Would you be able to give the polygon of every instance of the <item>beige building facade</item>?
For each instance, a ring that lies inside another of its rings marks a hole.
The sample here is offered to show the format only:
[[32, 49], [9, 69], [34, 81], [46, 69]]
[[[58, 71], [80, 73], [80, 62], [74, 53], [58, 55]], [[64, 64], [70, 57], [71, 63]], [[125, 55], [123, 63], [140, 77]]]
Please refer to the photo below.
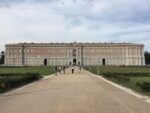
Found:
[[5, 47], [5, 65], [12, 66], [39, 66], [43, 65], [47, 66], [52, 65], [52, 66], [57, 65], [108, 65], [112, 65], [121, 66], [119, 65], [126, 66], [141, 66], [145, 65], [144, 54], [144, 45], [140, 44], [122, 43], [79, 43], [73, 42], [75, 43], [25, 43], [11, 44], [7, 44]]

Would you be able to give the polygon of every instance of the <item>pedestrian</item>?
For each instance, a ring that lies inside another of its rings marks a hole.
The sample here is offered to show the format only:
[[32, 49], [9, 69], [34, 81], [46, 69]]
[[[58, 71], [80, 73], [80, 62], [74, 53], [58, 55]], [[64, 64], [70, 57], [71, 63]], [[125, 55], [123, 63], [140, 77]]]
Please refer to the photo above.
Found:
[[65, 68], [67, 67], [63, 66], [63, 71], [65, 75]]
[[55, 75], [57, 75], [58, 67], [56, 65], [54, 68]]
[[61, 66], [59, 66], [59, 72], [61, 75]]
[[72, 75], [74, 72], [74, 66], [72, 66]]

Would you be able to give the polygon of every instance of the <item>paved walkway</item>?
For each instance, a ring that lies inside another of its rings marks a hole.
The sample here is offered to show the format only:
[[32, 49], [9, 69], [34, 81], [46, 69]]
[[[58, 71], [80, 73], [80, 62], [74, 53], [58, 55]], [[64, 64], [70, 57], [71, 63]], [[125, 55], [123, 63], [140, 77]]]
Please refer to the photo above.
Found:
[[34, 83], [18, 89], [7, 94], [3, 95], [0, 96], [0, 113], [150, 113], [150, 104], [148, 104], [132, 95], [117, 88], [108, 83], [103, 80], [93, 76], [92, 77], [90, 72], [83, 71], [80, 73], [76, 68], [75, 74], [70, 74], [71, 70], [69, 69], [66, 74], [62, 74], [58, 76], [52, 76]]

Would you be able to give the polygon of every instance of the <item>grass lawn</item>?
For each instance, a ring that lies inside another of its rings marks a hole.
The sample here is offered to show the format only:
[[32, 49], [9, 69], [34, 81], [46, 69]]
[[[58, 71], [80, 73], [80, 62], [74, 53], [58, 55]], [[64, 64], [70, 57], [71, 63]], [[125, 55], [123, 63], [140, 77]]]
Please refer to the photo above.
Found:
[[19, 87], [28, 83], [32, 82], [41, 78], [43, 77], [41, 76], [49, 75], [55, 72], [53, 72], [53, 67], [47, 66], [48, 67], [42, 66], [35, 66], [33, 67], [0, 67], [0, 93], [2, 93], [12, 89], [13, 88]]
[[97, 70], [99, 70], [100, 74], [107, 73], [107, 72], [114, 73], [128, 73], [132, 72], [143, 73], [150, 73], [150, 67], [127, 67], [113, 66], [89, 66], [91, 67], [88, 66], [84, 67], [88, 70], [92, 71], [93, 73], [97, 73]]
[[134, 90], [143, 94], [148, 95], [150, 96], [150, 92], [146, 92], [141, 89], [140, 86], [137, 85], [137, 82], [143, 83], [144, 82], [150, 82], [150, 77], [130, 77], [129, 76], [130, 80], [129, 82], [118, 82], [118, 81], [114, 79], [106, 78], [108, 79], [119, 84], [128, 88], [130, 88]]
[[[146, 91], [142, 90], [140, 85], [137, 85], [137, 83], [143, 84], [141, 83], [148, 82], [146, 83], [150, 84], [150, 67], [127, 67], [111, 66], [87, 66], [83, 68], [85, 68], [85, 69], [90, 71], [91, 72], [95, 74], [98, 74], [104, 76], [105, 78], [122, 85], [124, 86], [132, 89], [139, 92], [150, 96], [150, 91]], [[149, 89], [150, 89], [150, 88], [148, 85]]]
[[53, 67], [47, 66], [35, 66], [33, 67], [0, 67], [0, 74], [4, 74], [17, 73], [23, 74], [28, 73], [39, 73], [41, 75], [49, 75], [53, 73]]

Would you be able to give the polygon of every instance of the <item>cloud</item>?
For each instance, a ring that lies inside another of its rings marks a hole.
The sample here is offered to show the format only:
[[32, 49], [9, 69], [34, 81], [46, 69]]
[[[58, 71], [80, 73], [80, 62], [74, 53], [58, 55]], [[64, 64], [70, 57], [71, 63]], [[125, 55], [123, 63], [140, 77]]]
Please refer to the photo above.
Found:
[[150, 3], [146, 0], [120, 0], [75, 0], [19, 0], [0, 0], [0, 44], [0, 48], [4, 49], [4, 45], [7, 43], [30, 42], [69, 42], [75, 40], [79, 42], [125, 42], [140, 43], [144, 43], [146, 50], [150, 50], [150, 43], [149, 39], [150, 35], [149, 30], [150, 32], [150, 15], [148, 15], [150, 12]]

